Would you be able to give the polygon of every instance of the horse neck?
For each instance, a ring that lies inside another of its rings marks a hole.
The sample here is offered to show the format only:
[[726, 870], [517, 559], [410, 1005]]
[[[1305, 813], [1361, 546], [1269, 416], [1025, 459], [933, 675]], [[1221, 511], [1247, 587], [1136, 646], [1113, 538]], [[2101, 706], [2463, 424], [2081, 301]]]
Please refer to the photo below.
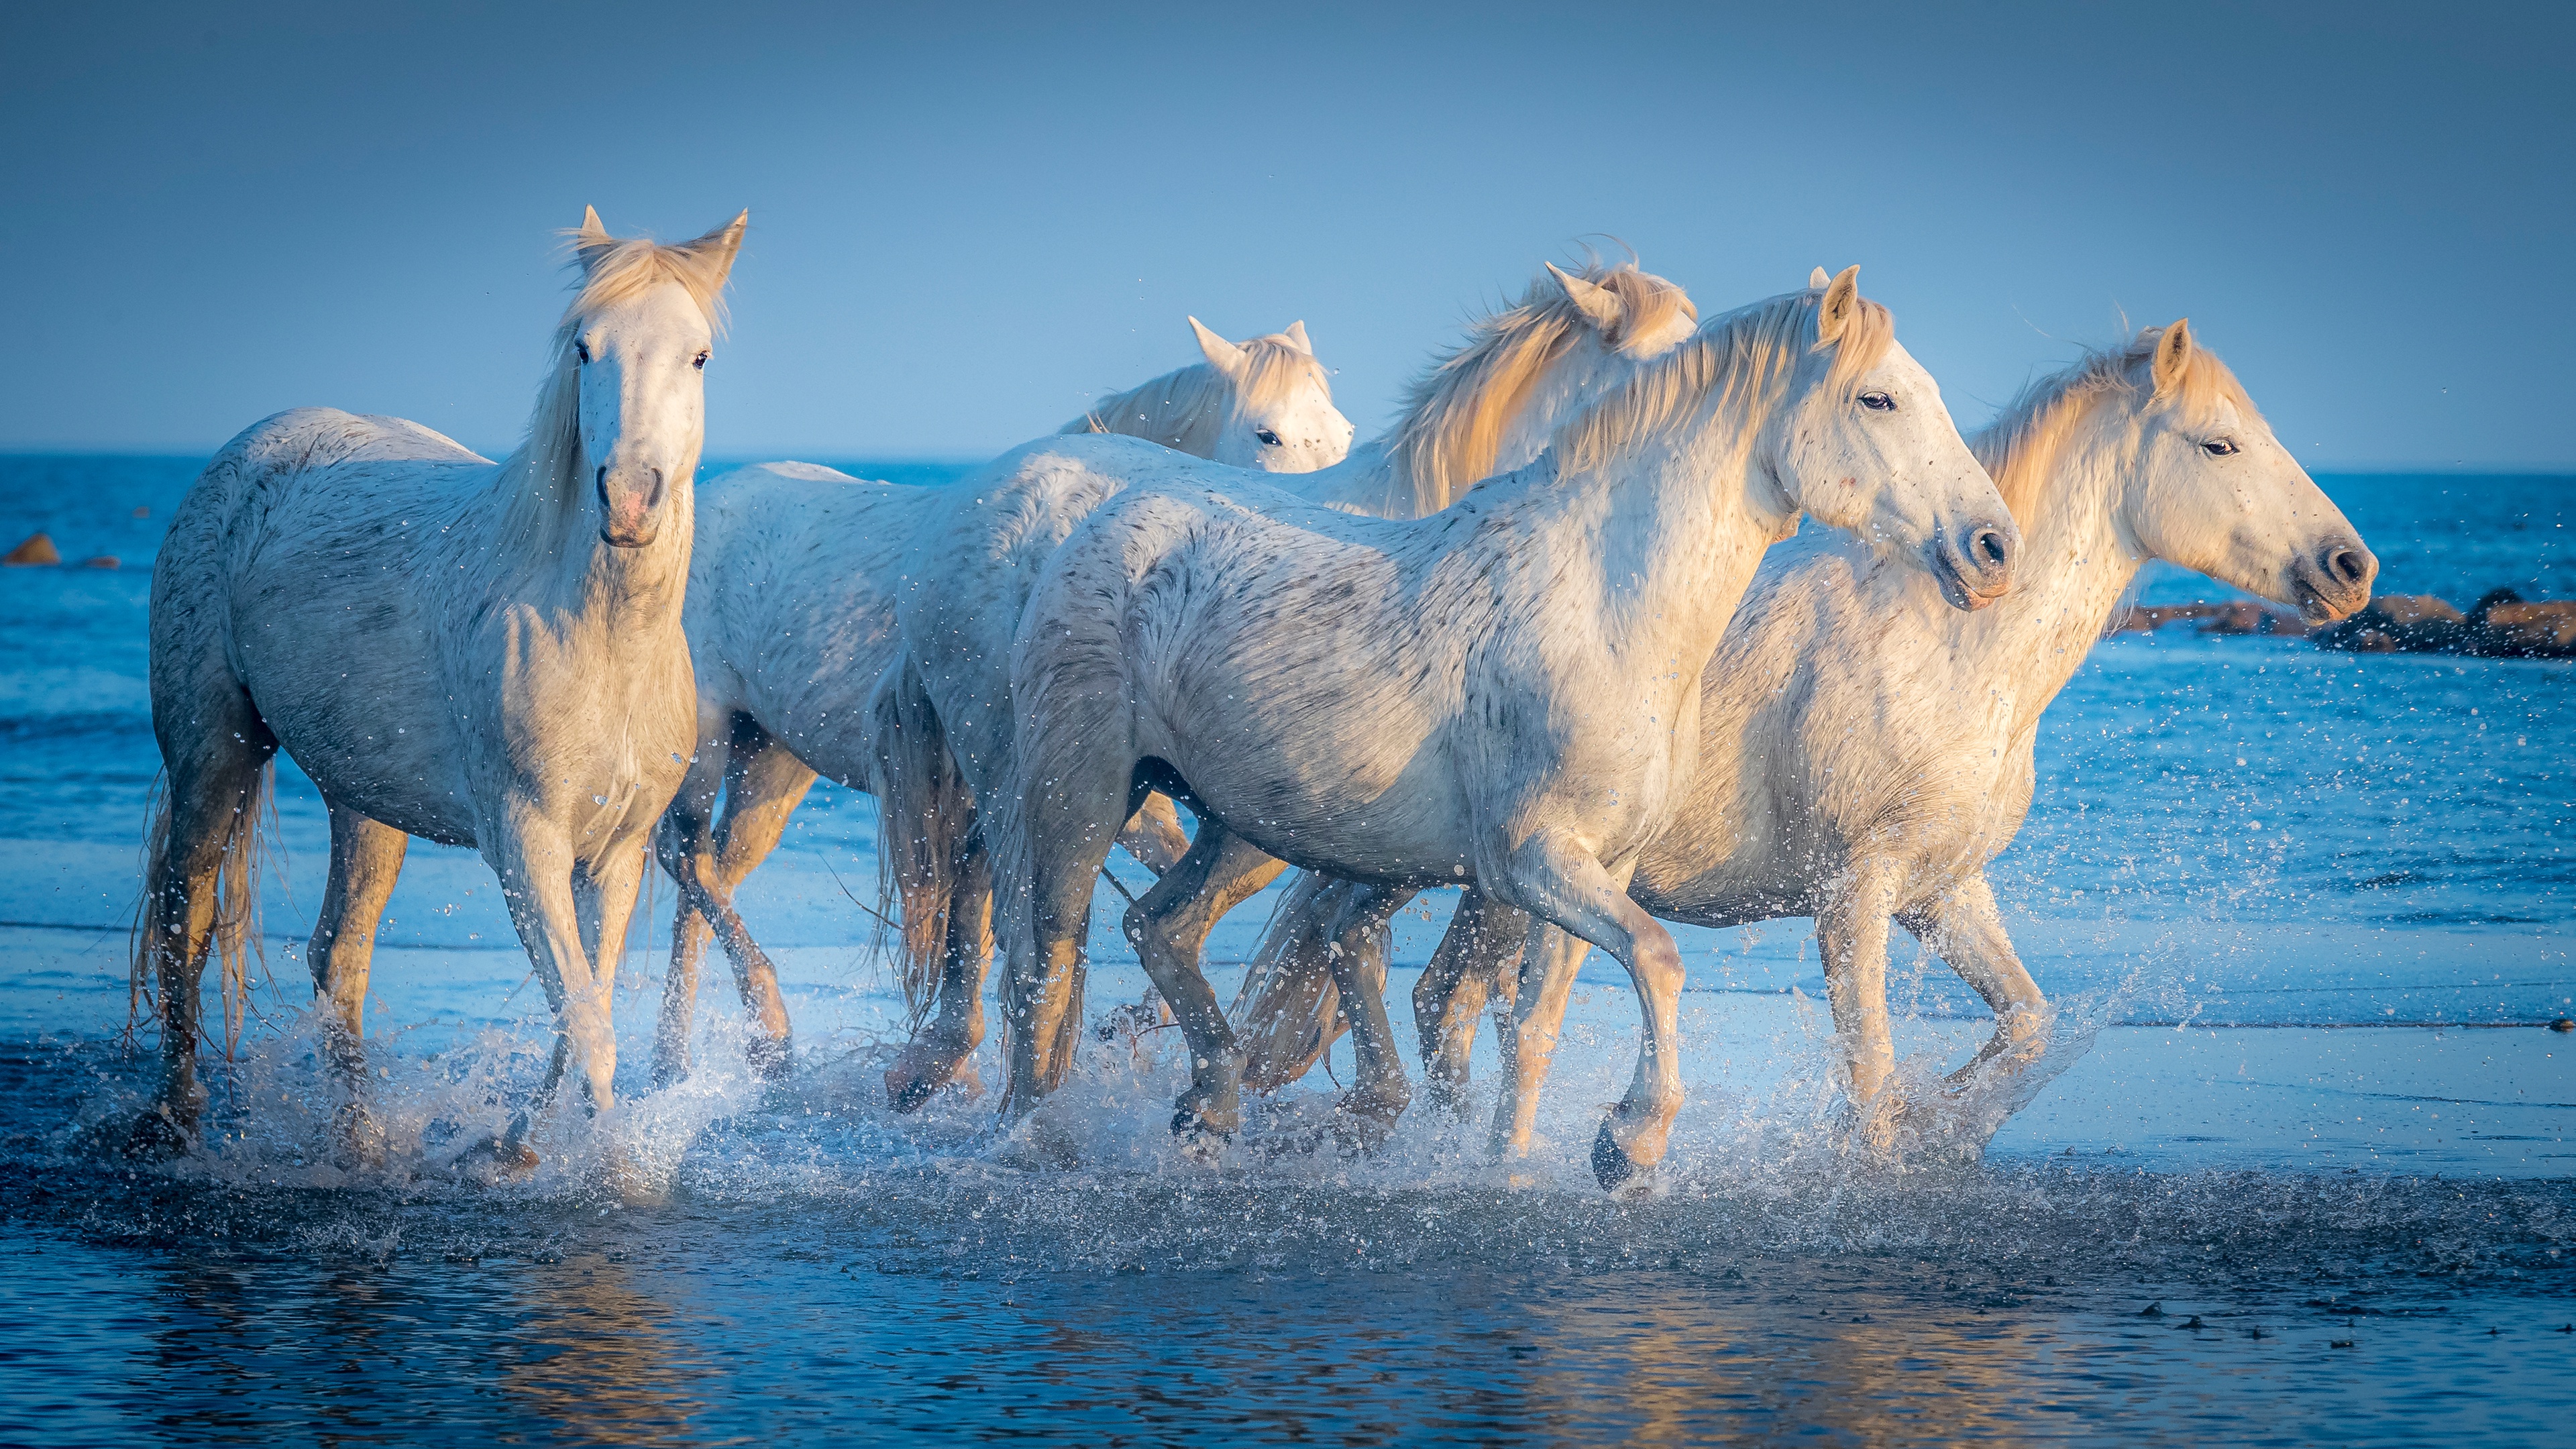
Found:
[[1615, 654], [1672, 661], [1675, 681], [1695, 680], [1721, 639], [1769, 544], [1794, 528], [1798, 515], [1759, 493], [1752, 453], [1770, 404], [1727, 404], [1699, 423], [1612, 457], [1579, 475], [1559, 476], [1553, 451], [1493, 488], [1499, 501], [1515, 492], [1536, 523], [1520, 540], [1497, 538], [1496, 543], [1569, 582], [1581, 575], [1565, 566], [1572, 559], [1594, 559], [1597, 600], [1589, 601], [1602, 617], [1604, 641]]
[[[2117, 430], [2086, 421], [2060, 444], [2028, 519], [2023, 521], [2024, 548], [2011, 591], [1990, 608], [1990, 616], [1953, 615], [1962, 632], [1983, 647], [1976, 650], [1985, 669], [2018, 676], [2016, 731], [2027, 729], [2080, 667], [2144, 560], [2130, 543], [2117, 515], [2127, 467], [2126, 447]], [[1992, 458], [1993, 470], [2000, 473], [2008, 460]]]

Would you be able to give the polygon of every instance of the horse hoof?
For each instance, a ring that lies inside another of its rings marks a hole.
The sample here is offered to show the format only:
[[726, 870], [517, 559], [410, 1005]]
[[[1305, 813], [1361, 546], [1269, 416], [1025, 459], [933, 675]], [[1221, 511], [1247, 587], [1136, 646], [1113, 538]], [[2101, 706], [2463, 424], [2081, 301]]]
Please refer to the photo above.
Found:
[[166, 1104], [159, 1104], [123, 1121], [106, 1123], [94, 1130], [94, 1140], [110, 1155], [131, 1161], [144, 1162], [168, 1161], [185, 1154], [190, 1147], [190, 1135]]
[[898, 1114], [908, 1114], [918, 1110], [942, 1087], [951, 1082], [963, 1057], [941, 1055], [917, 1045], [908, 1047], [883, 1077], [891, 1109]]
[[747, 1045], [747, 1059], [756, 1077], [765, 1081], [780, 1081], [789, 1077], [792, 1066], [792, 1044], [790, 1039], [755, 1036]]
[[1171, 1130], [1187, 1156], [1208, 1164], [1221, 1156], [1234, 1134], [1234, 1127], [1220, 1124], [1192, 1108], [1184, 1107], [1176, 1111], [1171, 1121]]
[[540, 1157], [524, 1143], [495, 1137], [465, 1150], [452, 1160], [451, 1167], [458, 1169], [488, 1167], [496, 1178], [518, 1177], [531, 1172], [540, 1164]]
[[1639, 1175], [1639, 1168], [1615, 1139], [1609, 1122], [1604, 1120], [1591, 1151], [1591, 1165], [1597, 1180], [1606, 1192], [1616, 1193]]

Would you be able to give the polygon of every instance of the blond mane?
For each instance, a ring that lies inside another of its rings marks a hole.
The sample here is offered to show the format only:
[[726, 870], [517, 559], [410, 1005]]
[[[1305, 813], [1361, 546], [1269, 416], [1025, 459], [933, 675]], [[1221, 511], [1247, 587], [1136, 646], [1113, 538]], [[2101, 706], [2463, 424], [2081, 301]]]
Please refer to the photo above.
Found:
[[586, 493], [579, 428], [579, 369], [574, 343], [584, 321], [601, 310], [635, 298], [666, 282], [681, 286], [705, 315], [712, 330], [721, 335], [726, 321], [722, 294], [733, 256], [729, 227], [690, 242], [666, 246], [648, 238], [612, 239], [580, 229], [565, 232], [585, 269], [582, 283], [560, 319], [552, 339], [547, 373], [541, 382], [527, 440], [502, 463], [499, 486], [507, 501], [504, 538], [532, 540], [549, 536], [578, 511], [576, 506]]
[[1245, 410], [1269, 409], [1287, 401], [1297, 388], [1312, 387], [1330, 396], [1329, 378], [1315, 358], [1282, 334], [1267, 334], [1239, 344], [1248, 362], [1248, 377], [1239, 397], [1232, 379], [1205, 361], [1178, 369], [1105, 399], [1060, 429], [1059, 433], [1114, 433], [1138, 437], [1202, 457], [1214, 452], [1216, 439], [1231, 417]]
[[[1443, 510], [1470, 486], [1493, 472], [1503, 443], [1538, 382], [1592, 323], [1561, 285], [1543, 271], [1511, 307], [1471, 323], [1468, 341], [1429, 366], [1408, 389], [1404, 411], [1386, 450], [1393, 471], [1388, 490], [1396, 499], [1410, 493], [1412, 517]], [[1697, 320], [1697, 310], [1680, 286], [1628, 263], [1611, 267], [1595, 261], [1576, 275], [1619, 298], [1625, 315], [1603, 338], [1609, 347], [1669, 326], [1677, 315]]]
[[[2153, 392], [2152, 364], [2165, 328], [2146, 327], [2125, 345], [2089, 351], [2066, 368], [2030, 383], [1991, 423], [1970, 440], [1971, 450], [1989, 473], [2015, 519], [2026, 531], [2032, 527], [2066, 441], [2099, 404], [2115, 399], [2130, 400]], [[2170, 397], [2190, 416], [2202, 416], [2222, 401], [2231, 402], [2249, 418], [2260, 415], [2232, 371], [2204, 347], [2193, 345]]]
[[1852, 312], [1834, 341], [1818, 340], [1816, 322], [1825, 291], [1811, 288], [1758, 303], [1709, 319], [1694, 335], [1605, 393], [1598, 403], [1560, 425], [1550, 445], [1562, 472], [1582, 472], [1601, 466], [1640, 440], [1670, 427], [1685, 414], [1715, 400], [1719, 407], [1742, 407], [1759, 399], [1775, 398], [1805, 356], [1830, 348], [1834, 354], [1823, 385], [1838, 394], [1854, 390], [1860, 377], [1879, 364], [1893, 340], [1892, 317], [1882, 305], [1855, 295]]

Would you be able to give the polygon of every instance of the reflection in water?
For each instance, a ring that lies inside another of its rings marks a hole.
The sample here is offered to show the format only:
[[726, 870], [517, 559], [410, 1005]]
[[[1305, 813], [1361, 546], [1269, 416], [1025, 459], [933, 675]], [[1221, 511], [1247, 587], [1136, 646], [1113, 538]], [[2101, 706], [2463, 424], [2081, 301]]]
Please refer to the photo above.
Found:
[[[14, 1252], [0, 1256], [0, 1390], [10, 1442], [488, 1440], [543, 1443], [780, 1440], [828, 1435], [1337, 1442], [1675, 1442], [1782, 1437], [1860, 1444], [2115, 1434], [2126, 1442], [2183, 1442], [2263, 1428], [2312, 1442], [2417, 1435], [2438, 1425], [2457, 1442], [2537, 1442], [2576, 1411], [2576, 1346], [2558, 1257], [2576, 1208], [2565, 1183], [2479, 1198], [2439, 1184], [2377, 1200], [2454, 1270], [2376, 1284], [2318, 1253], [2317, 1214], [2202, 1267], [2199, 1244], [2172, 1242], [2160, 1265], [2167, 1314], [2141, 1318], [2143, 1282], [2127, 1270], [2086, 1272], [2066, 1242], [2020, 1234], [1964, 1234], [1947, 1253], [1787, 1250], [1681, 1204], [1631, 1213], [1542, 1199], [1528, 1213], [1425, 1226], [1455, 1198], [1372, 1198], [1355, 1214], [1135, 1182], [1100, 1194], [1099, 1220], [1124, 1228], [1127, 1266], [1067, 1266], [1094, 1253], [1087, 1205], [904, 1185], [859, 1197], [733, 1199], [602, 1214], [596, 1204], [185, 1189], [71, 1175], [49, 1188], [0, 1172]], [[1260, 1263], [1181, 1260], [1231, 1234], [1261, 1243]], [[1399, 1250], [1373, 1270], [1332, 1249], [1355, 1230]], [[1572, 1219], [1582, 1240], [1550, 1241], [1532, 1225]], [[2066, 1271], [2026, 1272], [2033, 1249]]]
[[706, 1407], [693, 1390], [711, 1371], [703, 1357], [705, 1343], [723, 1336], [720, 1324], [682, 1322], [669, 1306], [631, 1287], [625, 1267], [602, 1254], [529, 1266], [514, 1298], [523, 1315], [500, 1362], [504, 1391], [516, 1408], [558, 1426], [566, 1436], [615, 1443], [661, 1440], [686, 1433], [691, 1417]]

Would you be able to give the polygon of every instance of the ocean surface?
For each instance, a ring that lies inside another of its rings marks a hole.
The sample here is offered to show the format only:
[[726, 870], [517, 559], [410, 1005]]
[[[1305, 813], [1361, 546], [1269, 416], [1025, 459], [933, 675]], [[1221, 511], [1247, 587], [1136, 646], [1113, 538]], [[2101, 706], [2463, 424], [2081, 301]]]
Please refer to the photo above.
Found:
[[[897, 1119], [878, 1083], [902, 1010], [875, 951], [873, 802], [820, 785], [740, 904], [783, 968], [798, 1038], [788, 1081], [749, 1079], [723, 969], [709, 969], [695, 1077], [659, 1094], [644, 1089], [666, 932], [637, 940], [620, 974], [621, 1105], [546, 1119], [532, 1176], [494, 1185], [447, 1166], [534, 1085], [551, 1044], [542, 1000], [478, 857], [416, 842], [382, 931], [368, 1022], [389, 1163], [354, 1169], [330, 1149], [334, 1086], [316, 1062], [301, 938], [320, 893], [328, 830], [312, 785], [282, 762], [257, 1016], [213, 1079], [207, 1150], [164, 1168], [98, 1161], [80, 1134], [141, 1100], [150, 1061], [127, 1049], [126, 944], [156, 757], [144, 677], [151, 552], [199, 458], [0, 457], [0, 548], [44, 528], [72, 561], [112, 554], [122, 567], [0, 570], [0, 1210], [0, 1442], [748, 1441], [853, 1436], [1113, 1441], [2061, 1440], [2517, 1444], [2576, 1439], [2576, 1037], [2546, 1029], [2576, 1006], [2576, 665], [2322, 652], [2296, 639], [2125, 635], [2101, 643], [2045, 720], [2030, 823], [1993, 872], [2008, 924], [2061, 1019], [2036, 1092], [1986, 1146], [1871, 1167], [1844, 1149], [1810, 922], [1684, 932], [1689, 1100], [1652, 1193], [1612, 1202], [1591, 1184], [1589, 1142], [1634, 1059], [1635, 1009], [1617, 967], [1587, 966], [1529, 1163], [1488, 1162], [1482, 1132], [1418, 1105], [1376, 1153], [1344, 1156], [1314, 1132], [1349, 1048], [1263, 1112], [1213, 1167], [1184, 1159], [1162, 1126], [1185, 1075], [1171, 1032], [1092, 1044], [1056, 1112], [1060, 1166], [957, 1094]], [[2576, 477], [2321, 477], [2382, 560], [2381, 592], [2576, 598]], [[1947, 971], [1901, 938], [1893, 973], [1905, 1072], [1935, 1074], [1971, 1053], [1989, 1022]], [[1409, 992], [1450, 903], [1430, 897], [1399, 925], [1390, 1003], [1409, 1042]], [[1143, 992], [1105, 887], [1091, 1007], [1101, 1013]], [[1213, 943], [1218, 991], [1230, 995], [1268, 900], [1238, 910]], [[2231, 597], [2222, 585], [2159, 565], [2140, 586], [2148, 603]], [[926, 484], [957, 470], [856, 461], [848, 471]]]

